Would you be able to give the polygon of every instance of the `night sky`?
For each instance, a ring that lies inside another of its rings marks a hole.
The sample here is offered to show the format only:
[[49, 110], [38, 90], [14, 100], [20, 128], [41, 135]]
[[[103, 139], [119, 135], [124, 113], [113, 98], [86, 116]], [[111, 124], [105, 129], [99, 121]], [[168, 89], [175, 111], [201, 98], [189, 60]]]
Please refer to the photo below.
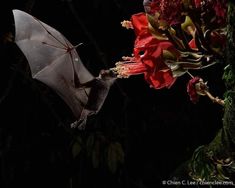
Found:
[[[61, 32], [74, 45], [83, 43], [77, 50], [85, 65], [96, 77], [101, 69], [107, 69], [115, 66], [115, 62], [119, 61], [121, 57], [131, 55], [135, 37], [133, 31], [122, 28], [120, 22], [129, 19], [132, 14], [143, 11], [142, 0], [92, 0], [88, 1], [68, 0], [33, 1], [19, 0], [9, 0], [1, 5], [0, 50], [1, 63], [0, 74], [0, 187], [32, 187], [91, 188], [98, 187], [119, 188], [123, 187], [132, 188], [148, 188], [160, 186], [162, 180], [166, 180], [173, 176], [176, 169], [191, 157], [194, 150], [199, 146], [211, 142], [222, 125], [223, 107], [212, 103], [207, 97], [201, 97], [197, 104], [191, 103], [187, 94], [186, 86], [190, 76], [185, 75], [177, 79], [176, 83], [169, 89], [155, 90], [150, 88], [141, 75], [131, 77], [127, 79], [119, 79], [113, 85], [101, 110], [98, 114], [89, 118], [86, 130], [71, 129], [70, 125], [75, 119], [67, 106], [54, 91], [42, 83], [31, 78], [28, 64], [23, 54], [15, 44], [6, 39], [10, 32], [14, 35], [14, 26], [12, 9], [18, 9], [26, 11]], [[224, 89], [222, 77], [223, 72], [222, 65], [218, 64], [204, 70], [191, 72], [192, 74], [201, 76], [208, 84], [211, 92], [216, 96], [223, 97]], [[109, 170], [107, 152], [111, 143], [120, 143], [124, 153], [124, 162], [118, 163], [115, 171]], [[75, 157], [72, 149], [74, 144], [78, 140], [82, 141], [81, 152]], [[88, 149], [88, 143], [91, 138], [95, 139], [92, 146]], [[90, 149], [95, 154], [96, 160], [89, 154]]]

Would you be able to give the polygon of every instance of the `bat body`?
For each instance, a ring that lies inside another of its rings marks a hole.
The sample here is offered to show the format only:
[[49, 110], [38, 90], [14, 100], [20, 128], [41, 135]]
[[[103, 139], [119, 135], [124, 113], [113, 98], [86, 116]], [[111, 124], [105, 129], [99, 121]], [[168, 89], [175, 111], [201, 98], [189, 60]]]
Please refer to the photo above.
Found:
[[57, 30], [42, 22], [36, 18], [20, 10], [13, 10], [13, 12], [15, 23], [15, 42], [22, 51], [28, 61], [33, 78], [38, 80], [44, 83], [55, 91], [66, 103], [70, 108], [78, 121], [71, 125], [75, 126], [82, 123], [84, 126], [87, 116], [97, 113], [103, 104], [110, 87], [116, 78], [111, 72], [106, 72], [99, 77], [95, 77], [86, 69], [76, 51], [76, 48], [59, 32]]

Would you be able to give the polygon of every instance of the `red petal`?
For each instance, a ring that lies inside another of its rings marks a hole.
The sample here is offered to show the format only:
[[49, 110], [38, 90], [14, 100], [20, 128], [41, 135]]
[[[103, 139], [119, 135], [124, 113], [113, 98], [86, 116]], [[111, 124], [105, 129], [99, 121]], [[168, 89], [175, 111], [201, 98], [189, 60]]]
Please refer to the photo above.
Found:
[[142, 32], [146, 31], [148, 27], [148, 23], [147, 18], [145, 13], [140, 13], [132, 15], [131, 20], [132, 24], [134, 28], [134, 30], [137, 36]]
[[176, 80], [176, 78], [173, 78], [172, 74], [170, 70], [166, 70], [168, 71], [160, 71], [155, 74], [149, 75], [150, 74], [145, 74], [145, 78], [148, 83], [153, 87], [156, 89], [160, 89], [165, 87], [169, 88], [173, 85]]
[[195, 6], [197, 8], [199, 8], [201, 5], [201, 0], [194, 0]]
[[197, 48], [196, 44], [195, 39], [193, 39], [189, 42], [189, 46], [193, 49], [197, 49]]
[[187, 90], [189, 97], [190, 95], [190, 100], [194, 103], [198, 102], [199, 96], [196, 91], [195, 84], [199, 82], [200, 78], [199, 77], [195, 77], [193, 78], [188, 82], [187, 86]]

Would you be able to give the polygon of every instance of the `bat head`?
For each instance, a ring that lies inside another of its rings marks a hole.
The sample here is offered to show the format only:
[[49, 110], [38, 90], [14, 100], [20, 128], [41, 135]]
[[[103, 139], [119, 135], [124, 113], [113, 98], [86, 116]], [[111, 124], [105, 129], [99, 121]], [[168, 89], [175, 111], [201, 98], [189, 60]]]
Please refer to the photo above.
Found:
[[111, 70], [101, 70], [99, 74], [99, 78], [102, 79], [102, 80], [107, 82], [111, 84], [117, 79], [117, 74], [116, 74]]

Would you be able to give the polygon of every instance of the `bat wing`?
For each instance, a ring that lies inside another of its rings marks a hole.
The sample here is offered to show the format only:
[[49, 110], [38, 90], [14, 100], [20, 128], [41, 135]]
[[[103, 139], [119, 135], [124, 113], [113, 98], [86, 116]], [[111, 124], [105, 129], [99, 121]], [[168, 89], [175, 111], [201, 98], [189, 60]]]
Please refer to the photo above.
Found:
[[[107, 95], [109, 89], [105, 85], [104, 89], [98, 89], [97, 94], [98, 96], [104, 96], [99, 100], [94, 100], [96, 108], [84, 110], [88, 102], [92, 100], [90, 96], [90, 92], [94, 93], [96, 89], [95, 84], [97, 80], [84, 66], [73, 45], [59, 32], [57, 30], [42, 22], [36, 18], [20, 10], [13, 10], [13, 13], [15, 21], [15, 41], [26, 57], [30, 67], [33, 78], [34, 78], [44, 83], [56, 91], [61, 98], [66, 102], [73, 112], [73, 113], [78, 120], [82, 119], [86, 119], [87, 116], [96, 112], [100, 109]], [[87, 84], [85, 83], [94, 83], [92, 84]], [[100, 95], [98, 93], [103, 93]]]
[[65, 63], [66, 71], [61, 71], [67, 80], [74, 80], [74, 71], [81, 71], [85, 74], [77, 75], [81, 83], [84, 83], [94, 78], [89, 71], [85, 68], [72, 44], [59, 32], [57, 30], [42, 22], [36, 18], [22, 11], [18, 10], [13, 10], [13, 13], [15, 21], [15, 42], [23, 52], [28, 60], [33, 78], [35, 78], [41, 81], [38, 74], [46, 69], [51, 65], [57, 67]]

